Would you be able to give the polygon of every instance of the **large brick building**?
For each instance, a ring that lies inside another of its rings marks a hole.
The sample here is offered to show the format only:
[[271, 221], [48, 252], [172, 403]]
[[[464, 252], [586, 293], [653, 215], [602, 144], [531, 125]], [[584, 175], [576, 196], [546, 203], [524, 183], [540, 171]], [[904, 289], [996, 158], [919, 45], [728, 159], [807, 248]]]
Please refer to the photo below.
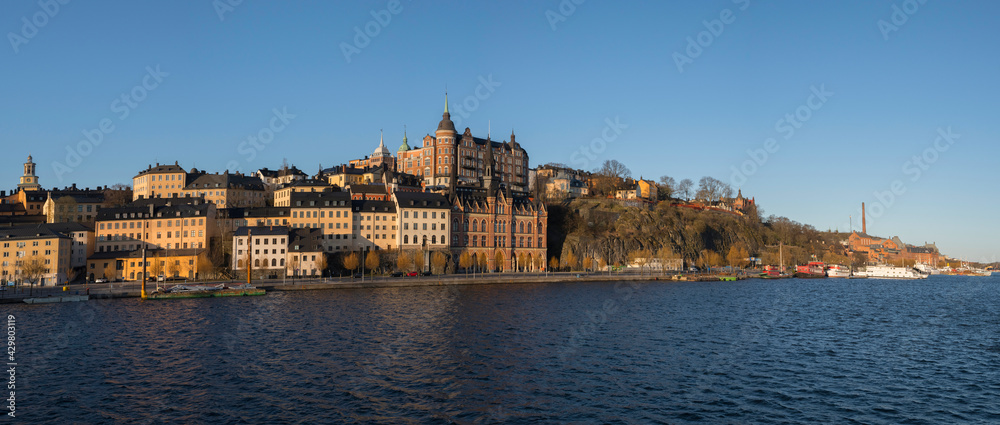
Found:
[[848, 238], [848, 249], [852, 252], [859, 252], [865, 255], [870, 263], [893, 263], [903, 261], [935, 265], [943, 258], [935, 244], [926, 244], [919, 246], [905, 244], [899, 237], [885, 238], [870, 235], [863, 232], [854, 231]]
[[489, 134], [486, 139], [474, 137], [468, 127], [460, 136], [456, 131], [448, 110], [447, 99], [443, 115], [434, 136], [428, 135], [424, 136], [421, 147], [410, 147], [405, 137], [397, 153], [397, 171], [417, 175], [423, 178], [425, 186], [453, 188], [460, 186], [478, 186], [485, 175], [487, 151], [492, 151], [495, 179], [517, 191], [528, 191], [528, 154], [518, 143], [512, 130], [510, 141], [496, 142], [490, 140]]

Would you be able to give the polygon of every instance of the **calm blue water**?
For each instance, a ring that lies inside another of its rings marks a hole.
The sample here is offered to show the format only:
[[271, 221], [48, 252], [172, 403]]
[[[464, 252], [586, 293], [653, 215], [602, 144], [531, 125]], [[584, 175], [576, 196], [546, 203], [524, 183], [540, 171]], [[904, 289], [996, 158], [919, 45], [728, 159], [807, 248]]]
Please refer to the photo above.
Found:
[[115, 300], [44, 306], [2, 305], [3, 313], [17, 316], [17, 416], [28, 423], [622, 423], [884, 423], [889, 424], [1000, 423], [1000, 278], [934, 277], [925, 281], [793, 280], [714, 283], [568, 284], [446, 287], [280, 293], [251, 298], [162, 301]]

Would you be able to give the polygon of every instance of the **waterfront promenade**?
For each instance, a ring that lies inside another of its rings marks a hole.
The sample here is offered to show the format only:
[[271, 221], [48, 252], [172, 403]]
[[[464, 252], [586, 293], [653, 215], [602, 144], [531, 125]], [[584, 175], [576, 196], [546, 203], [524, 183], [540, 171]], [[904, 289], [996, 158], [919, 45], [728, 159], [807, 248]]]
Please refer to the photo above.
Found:
[[[341, 277], [255, 280], [253, 284], [268, 291], [295, 291], [429, 286], [552, 283], [575, 282], [596, 282], [696, 280], [719, 281], [717, 274], [680, 274], [676, 272], [664, 273], [630, 272], [584, 272], [530, 273], [502, 273], [452, 274], [410, 277], [367, 276], [363, 278]], [[66, 290], [61, 287], [35, 287], [32, 291], [27, 288], [5, 290], [0, 303], [21, 302], [24, 298], [69, 295], [89, 295], [93, 299], [122, 298], [135, 298], [140, 296], [140, 282], [113, 282], [68, 285]], [[179, 284], [212, 284], [227, 283], [240, 284], [243, 280], [209, 280], [193, 282], [173, 281], [159, 284], [167, 287]], [[147, 291], [155, 290], [156, 282], [147, 283]]]

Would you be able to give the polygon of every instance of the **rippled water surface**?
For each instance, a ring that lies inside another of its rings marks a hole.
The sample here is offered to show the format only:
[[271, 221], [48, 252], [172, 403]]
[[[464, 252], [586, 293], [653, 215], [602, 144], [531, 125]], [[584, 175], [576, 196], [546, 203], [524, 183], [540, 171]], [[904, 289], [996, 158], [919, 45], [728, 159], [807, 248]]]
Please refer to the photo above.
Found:
[[1000, 423], [1000, 278], [933, 277], [925, 281], [817, 280], [748, 281], [711, 283], [660, 282], [607, 284], [600, 283], [440, 287], [272, 293], [264, 297], [163, 301], [105, 300], [55, 305], [2, 305], [3, 312], [17, 317], [17, 416], [29, 423], [668, 423]]

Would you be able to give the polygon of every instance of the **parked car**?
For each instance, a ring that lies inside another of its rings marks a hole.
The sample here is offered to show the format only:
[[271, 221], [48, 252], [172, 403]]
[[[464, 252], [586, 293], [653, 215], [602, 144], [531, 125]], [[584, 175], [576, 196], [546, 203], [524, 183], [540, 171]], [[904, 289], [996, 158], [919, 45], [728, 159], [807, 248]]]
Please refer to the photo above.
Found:
[[95, 283], [107, 283], [107, 279], [101, 278], [97, 278], [95, 281]]
[[415, 277], [419, 275], [419, 273], [414, 271], [406, 274], [407, 277]]
[[352, 276], [355, 278], [362, 278], [363, 276], [363, 274], [361, 273], [356, 273]]
[[401, 272], [396, 271], [398, 272], [394, 272], [389, 276], [394, 277], [403, 277], [405, 273]]
[[432, 275], [431, 271], [426, 271], [421, 274], [424, 276], [432, 276]]

